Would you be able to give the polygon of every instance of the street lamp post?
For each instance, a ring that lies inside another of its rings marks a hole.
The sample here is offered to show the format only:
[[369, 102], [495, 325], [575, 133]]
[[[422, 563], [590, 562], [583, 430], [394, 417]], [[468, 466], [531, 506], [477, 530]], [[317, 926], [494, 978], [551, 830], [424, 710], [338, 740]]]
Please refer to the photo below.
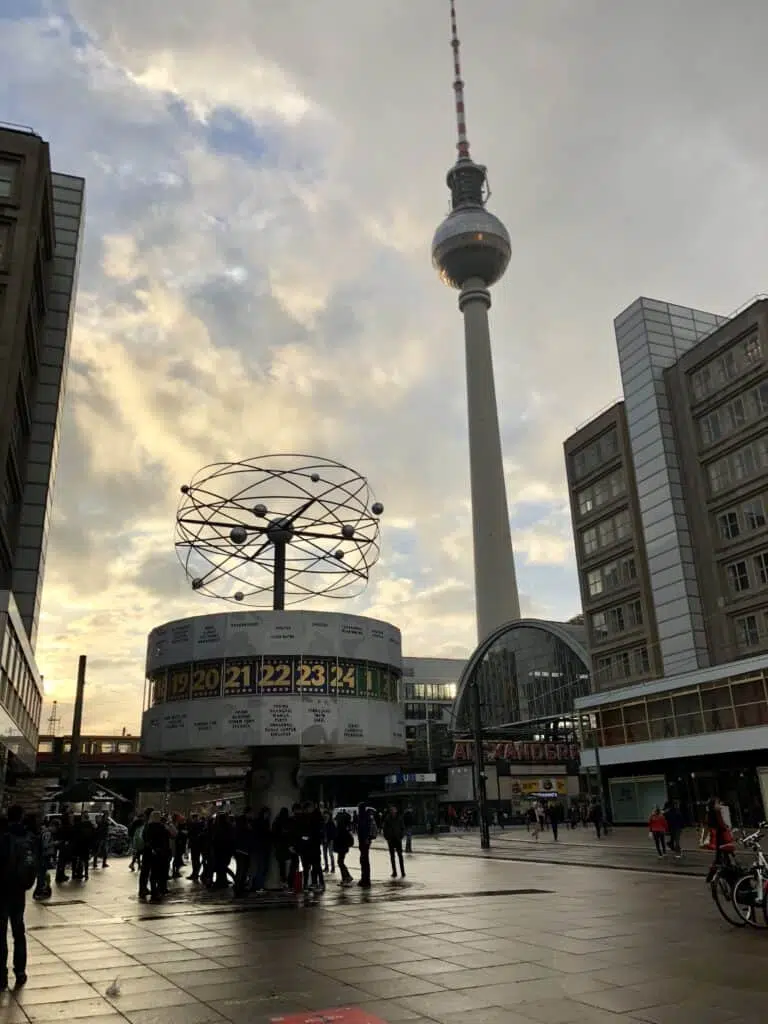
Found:
[[478, 680], [475, 677], [470, 685], [472, 699], [474, 744], [475, 754], [475, 771], [477, 779], [477, 796], [481, 842], [481, 849], [490, 849], [490, 832], [488, 818], [486, 776], [484, 763], [482, 718]]

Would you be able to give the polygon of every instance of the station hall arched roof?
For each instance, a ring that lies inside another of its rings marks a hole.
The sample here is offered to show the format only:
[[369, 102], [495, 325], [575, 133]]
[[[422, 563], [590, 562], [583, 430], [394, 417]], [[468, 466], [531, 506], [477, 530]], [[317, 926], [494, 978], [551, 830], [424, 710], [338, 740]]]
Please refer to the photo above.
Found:
[[457, 723], [466, 690], [476, 671], [489, 651], [503, 638], [510, 634], [523, 629], [540, 631], [550, 637], [561, 641], [575, 656], [582, 664], [587, 674], [590, 670], [590, 661], [586, 643], [586, 628], [583, 624], [569, 623], [531, 618], [524, 618], [502, 624], [480, 643], [473, 652], [466, 663], [459, 679], [451, 717], [453, 727]]

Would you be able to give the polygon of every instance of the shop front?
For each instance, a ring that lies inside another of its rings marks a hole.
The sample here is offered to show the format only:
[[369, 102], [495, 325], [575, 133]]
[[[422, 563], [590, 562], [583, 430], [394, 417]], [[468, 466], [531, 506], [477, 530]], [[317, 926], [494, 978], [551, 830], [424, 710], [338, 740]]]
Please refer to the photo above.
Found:
[[768, 666], [752, 659], [577, 699], [576, 703], [582, 747], [582, 768], [598, 778], [606, 809], [616, 824], [645, 823], [652, 809], [670, 800], [678, 801], [689, 825], [704, 821], [708, 801], [715, 796], [728, 806], [734, 825], [755, 826], [768, 816]]

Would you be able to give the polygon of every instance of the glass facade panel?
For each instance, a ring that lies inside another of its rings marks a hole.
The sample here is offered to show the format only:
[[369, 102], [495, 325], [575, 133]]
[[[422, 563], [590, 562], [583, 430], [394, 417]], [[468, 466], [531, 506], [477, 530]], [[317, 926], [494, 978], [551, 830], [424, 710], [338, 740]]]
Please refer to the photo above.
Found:
[[[466, 678], [456, 715], [458, 730], [471, 729], [470, 683], [477, 679], [481, 696], [481, 709], [484, 727], [542, 719], [572, 713], [575, 698], [589, 693], [589, 671], [587, 665], [572, 647], [543, 624], [540, 628], [513, 625], [493, 643], [479, 663], [472, 668], [472, 677]], [[573, 625], [572, 630], [577, 645], [585, 642], [585, 628]]]
[[[623, 705], [617, 704], [604, 707], [594, 713], [603, 736], [603, 745], [615, 745], [620, 742], [632, 743], [665, 739], [768, 725], [768, 697], [765, 674], [738, 677], [700, 685], [671, 695], [649, 697]], [[619, 740], [620, 715], [623, 723], [624, 741]]]

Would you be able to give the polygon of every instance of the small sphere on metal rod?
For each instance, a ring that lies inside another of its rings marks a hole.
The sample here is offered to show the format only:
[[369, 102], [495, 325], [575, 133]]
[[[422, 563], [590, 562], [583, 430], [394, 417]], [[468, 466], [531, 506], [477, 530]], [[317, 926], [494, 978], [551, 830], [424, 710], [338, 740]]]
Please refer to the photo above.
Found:
[[355, 527], [350, 524], [344, 524], [341, 529], [342, 536], [346, 539], [350, 539], [354, 537], [355, 533]]
[[191, 583], [193, 590], [198, 590], [202, 588], [203, 584], [203, 580], [199, 578], [194, 578]]
[[247, 530], [242, 526], [235, 526], [230, 531], [230, 539], [233, 544], [240, 546], [246, 543], [248, 537]]
[[244, 598], [244, 596], [243, 592], [239, 591], [234, 594], [235, 601], [241, 602]]
[[258, 517], [264, 517], [267, 513], [267, 509], [266, 505], [259, 503], [254, 506], [252, 510], [253, 514]]
[[185, 484], [180, 487], [180, 490], [182, 494], [188, 494], [190, 489], [188, 485]]
[[372, 505], [371, 510], [374, 515], [379, 516], [383, 514], [384, 508], [383, 504], [379, 502], [376, 502]]
[[317, 473], [312, 473], [310, 478], [312, 482], [316, 483], [320, 481], [320, 475]]
[[334, 557], [338, 560], [343, 560], [343, 559], [345, 555], [344, 551], [340, 549], [339, 549], [334, 553]]

